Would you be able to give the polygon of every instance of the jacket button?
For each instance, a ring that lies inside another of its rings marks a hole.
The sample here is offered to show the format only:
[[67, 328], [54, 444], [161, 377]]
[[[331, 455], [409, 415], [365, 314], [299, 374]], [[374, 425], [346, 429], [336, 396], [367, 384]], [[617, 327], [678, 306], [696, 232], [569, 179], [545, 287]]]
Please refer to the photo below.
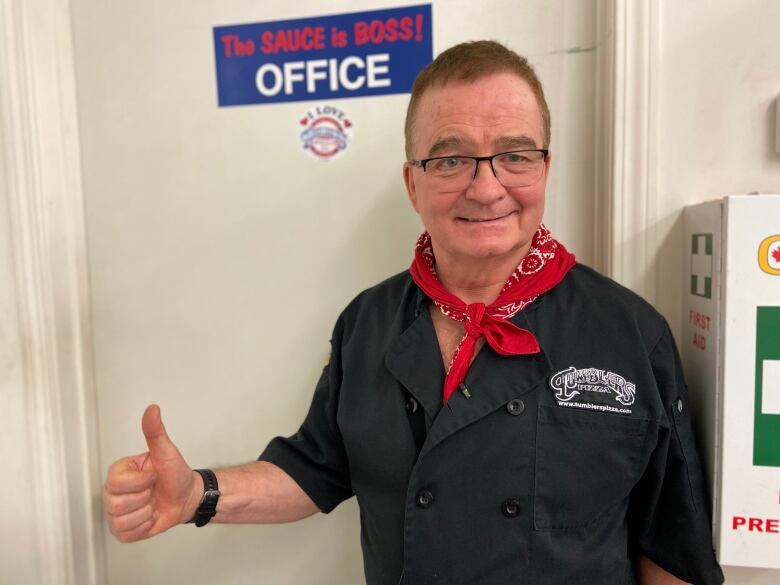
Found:
[[406, 403], [406, 408], [407, 414], [412, 415], [417, 411], [418, 407], [418, 403], [416, 399], [412, 397], [408, 397]]
[[513, 399], [508, 402], [506, 406], [508, 413], [514, 416], [518, 416], [518, 415], [522, 414], [525, 408], [523, 401], [519, 399]]
[[416, 498], [416, 503], [418, 507], [425, 509], [429, 508], [432, 504], [434, 500], [434, 496], [430, 491], [426, 490], [422, 490], [417, 493]]
[[502, 513], [505, 517], [510, 518], [514, 518], [518, 516], [520, 512], [520, 503], [516, 498], [511, 498], [504, 501], [501, 507]]

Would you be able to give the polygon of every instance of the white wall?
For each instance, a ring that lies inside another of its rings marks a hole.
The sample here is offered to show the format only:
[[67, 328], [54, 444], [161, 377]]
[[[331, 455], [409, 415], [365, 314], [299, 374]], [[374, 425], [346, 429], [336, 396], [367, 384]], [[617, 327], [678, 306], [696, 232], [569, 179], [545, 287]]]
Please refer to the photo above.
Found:
[[681, 208], [687, 205], [731, 194], [754, 192], [780, 193], [780, 155], [774, 151], [775, 100], [780, 93], [780, 51], [777, 44], [780, 20], [780, 3], [770, 0], [711, 0], [707, 2], [691, 2], [668, 0], [662, 3], [660, 28], [659, 97], [657, 136], [657, 166], [654, 170], [657, 182], [658, 236], [660, 245], [655, 268], [659, 306], [679, 333], [681, 314], [679, 295], [683, 289]]

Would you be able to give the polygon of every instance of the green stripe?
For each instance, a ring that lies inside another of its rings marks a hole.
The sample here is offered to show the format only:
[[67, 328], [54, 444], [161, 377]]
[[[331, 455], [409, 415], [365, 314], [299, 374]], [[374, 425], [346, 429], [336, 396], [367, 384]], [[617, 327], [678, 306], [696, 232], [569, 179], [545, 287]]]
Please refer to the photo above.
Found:
[[704, 292], [699, 294], [698, 289], [698, 276], [692, 273], [690, 283], [690, 293], [694, 295], [706, 298], [712, 298], [712, 277], [704, 277]]
[[695, 255], [699, 252], [699, 246], [698, 246], [700, 238], [703, 237], [704, 239], [704, 254], [712, 256], [713, 246], [713, 235], [710, 233], [699, 233], [697, 234], [692, 234], [691, 247], [691, 253]]
[[762, 409], [763, 387], [763, 361], [768, 360], [780, 360], [780, 307], [757, 307], [756, 344], [755, 404], [754, 438], [753, 451], [753, 464], [759, 466], [769, 466], [780, 467], [780, 414], [763, 414]]

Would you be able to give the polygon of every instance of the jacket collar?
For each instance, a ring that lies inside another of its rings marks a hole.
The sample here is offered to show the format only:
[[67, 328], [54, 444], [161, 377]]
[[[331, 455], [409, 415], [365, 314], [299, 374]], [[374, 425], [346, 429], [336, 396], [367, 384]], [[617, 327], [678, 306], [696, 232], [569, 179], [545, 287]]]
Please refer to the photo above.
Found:
[[[408, 328], [391, 343], [385, 358], [385, 364], [390, 372], [414, 397], [423, 407], [427, 415], [433, 422], [421, 451], [420, 457], [458, 430], [500, 408], [510, 401], [530, 391], [549, 377], [552, 367], [542, 346], [540, 354], [520, 356], [501, 356], [485, 346], [477, 355], [464, 381], [471, 397], [456, 391], [445, 406], [441, 406], [443, 382], [445, 374], [437, 338], [428, 309], [428, 300], [418, 288], [414, 301], [414, 317]], [[525, 311], [521, 311], [510, 319], [516, 325], [534, 332]]]

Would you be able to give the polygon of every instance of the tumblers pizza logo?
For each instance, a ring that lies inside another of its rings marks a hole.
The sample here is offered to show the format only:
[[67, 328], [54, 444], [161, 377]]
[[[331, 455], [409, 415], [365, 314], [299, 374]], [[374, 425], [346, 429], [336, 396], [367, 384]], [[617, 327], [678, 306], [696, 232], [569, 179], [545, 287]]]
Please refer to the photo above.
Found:
[[314, 108], [306, 112], [299, 122], [305, 129], [299, 134], [304, 149], [308, 151], [313, 157], [322, 160], [331, 160], [346, 149], [350, 143], [352, 123], [343, 110], [329, 105], [323, 105]]
[[[630, 407], [635, 402], [636, 388], [635, 384], [616, 373], [598, 368], [576, 368], [571, 366], [554, 374], [549, 380], [549, 384], [554, 393], [559, 406], [563, 406], [628, 414], [632, 413]], [[598, 397], [610, 397], [620, 404], [616, 406], [605, 403]], [[581, 396], [577, 400], [573, 400], [576, 396]]]
[[758, 263], [763, 272], [773, 275], [780, 275], [780, 234], [766, 237], [761, 243], [758, 252]]

